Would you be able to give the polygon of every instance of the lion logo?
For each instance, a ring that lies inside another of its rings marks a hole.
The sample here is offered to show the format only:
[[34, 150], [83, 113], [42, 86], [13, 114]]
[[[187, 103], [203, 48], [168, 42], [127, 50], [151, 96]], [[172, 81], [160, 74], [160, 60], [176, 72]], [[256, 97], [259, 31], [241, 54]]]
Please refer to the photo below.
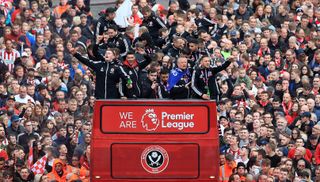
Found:
[[143, 114], [141, 119], [142, 127], [148, 131], [154, 131], [158, 128], [159, 124], [160, 123], [158, 118], [155, 112], [154, 113], [154, 109], [147, 109], [144, 114]]

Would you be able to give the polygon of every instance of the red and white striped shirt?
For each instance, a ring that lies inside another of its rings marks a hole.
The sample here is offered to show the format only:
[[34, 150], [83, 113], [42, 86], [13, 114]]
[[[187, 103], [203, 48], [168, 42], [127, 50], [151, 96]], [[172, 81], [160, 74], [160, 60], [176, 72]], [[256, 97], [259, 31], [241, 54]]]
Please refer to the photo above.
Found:
[[11, 52], [7, 52], [7, 50], [6, 49], [2, 49], [0, 52], [0, 60], [1, 58], [6, 65], [7, 65], [10, 72], [13, 72], [14, 66], [14, 61], [18, 58], [20, 57], [20, 53], [16, 50], [14, 49], [13, 48]]

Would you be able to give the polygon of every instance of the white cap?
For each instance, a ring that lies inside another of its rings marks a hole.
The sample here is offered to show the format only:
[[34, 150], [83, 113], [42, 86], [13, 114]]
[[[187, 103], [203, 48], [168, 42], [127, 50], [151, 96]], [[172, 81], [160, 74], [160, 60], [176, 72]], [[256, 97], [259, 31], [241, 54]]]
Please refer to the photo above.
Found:
[[28, 53], [27, 52], [23, 52], [21, 56], [22, 57], [29, 57]]

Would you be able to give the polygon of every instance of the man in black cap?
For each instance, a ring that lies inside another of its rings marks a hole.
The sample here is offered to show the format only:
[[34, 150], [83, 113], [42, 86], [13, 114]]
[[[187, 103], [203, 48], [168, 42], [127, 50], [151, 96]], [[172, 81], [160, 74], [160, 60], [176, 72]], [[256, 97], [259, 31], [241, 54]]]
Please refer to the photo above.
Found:
[[10, 134], [13, 135], [18, 136], [19, 134], [24, 132], [24, 128], [21, 124], [20, 126], [21, 117], [20, 119], [18, 115], [13, 115], [10, 120], [11, 121], [11, 125], [7, 128], [7, 132], [9, 136]]
[[0, 108], [0, 112], [1, 110], [8, 111], [9, 109], [13, 109], [14, 111], [14, 113], [18, 114], [19, 112], [15, 107], [15, 97], [12, 95], [10, 95], [7, 99], [4, 107]]
[[117, 25], [114, 20], [116, 13], [115, 15], [116, 9], [114, 8], [110, 7], [105, 10], [105, 14], [99, 18], [96, 27], [95, 36], [101, 35], [112, 25], [117, 26]]

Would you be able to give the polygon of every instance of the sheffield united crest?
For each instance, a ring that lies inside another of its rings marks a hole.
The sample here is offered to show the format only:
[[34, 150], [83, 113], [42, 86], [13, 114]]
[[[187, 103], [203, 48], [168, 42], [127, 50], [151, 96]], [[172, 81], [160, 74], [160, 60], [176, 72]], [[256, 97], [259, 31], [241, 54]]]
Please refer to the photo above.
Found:
[[146, 171], [150, 173], [155, 174], [159, 173], [165, 170], [168, 165], [169, 161], [169, 157], [167, 151], [163, 148], [159, 146], [148, 146], [142, 153], [141, 158], [141, 162], [142, 166]]

